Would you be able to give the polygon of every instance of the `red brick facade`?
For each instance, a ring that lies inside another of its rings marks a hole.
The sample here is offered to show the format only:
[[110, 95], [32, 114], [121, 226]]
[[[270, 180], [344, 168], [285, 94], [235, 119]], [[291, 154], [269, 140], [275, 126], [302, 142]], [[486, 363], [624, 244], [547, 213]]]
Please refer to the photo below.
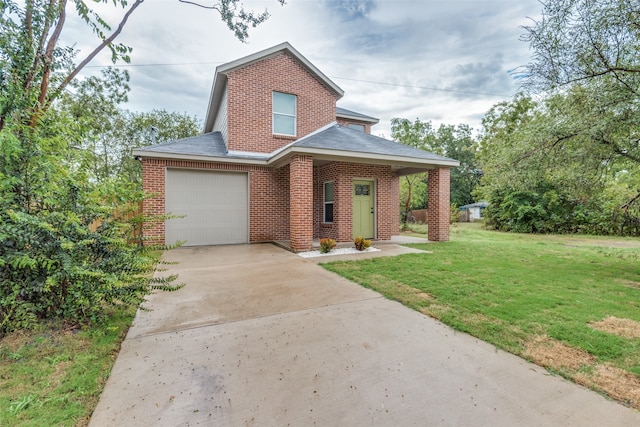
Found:
[[450, 211], [450, 169], [446, 168], [429, 170], [428, 177], [428, 239], [431, 241], [449, 241]]
[[311, 249], [313, 242], [313, 159], [309, 156], [294, 155], [291, 159], [290, 164], [290, 199], [292, 202], [290, 208], [290, 245], [292, 249], [298, 251]]
[[[268, 167], [205, 162], [186, 161], [162, 159], [143, 159], [143, 188], [149, 196], [143, 203], [144, 216], [156, 216], [165, 214], [165, 184], [166, 168], [181, 168], [209, 170], [249, 172], [249, 242], [255, 242], [281, 240], [289, 240], [289, 165], [277, 169]], [[164, 220], [147, 224], [144, 233], [148, 243], [164, 244], [165, 232]]]
[[[386, 240], [399, 232], [399, 179], [393, 173], [390, 166], [359, 164], [340, 162], [314, 167], [314, 236], [318, 238], [330, 237], [338, 241], [351, 241], [353, 219], [352, 204], [353, 180], [369, 180], [374, 182], [375, 192], [375, 239]], [[334, 200], [333, 223], [323, 223], [324, 207], [324, 182], [334, 182]]]
[[[337, 96], [321, 83], [293, 58], [287, 53], [281, 52], [275, 56], [257, 62], [229, 73], [227, 86], [228, 100], [228, 148], [232, 150], [269, 153], [336, 120], [336, 106]], [[296, 137], [277, 136], [272, 133], [272, 95], [273, 91], [297, 95]]]

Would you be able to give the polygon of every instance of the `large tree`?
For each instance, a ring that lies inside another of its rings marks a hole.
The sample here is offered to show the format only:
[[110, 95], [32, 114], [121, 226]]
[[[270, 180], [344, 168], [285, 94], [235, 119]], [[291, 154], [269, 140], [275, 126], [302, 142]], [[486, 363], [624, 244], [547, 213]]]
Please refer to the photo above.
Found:
[[[98, 318], [108, 306], [124, 303], [137, 304], [153, 286], [165, 287], [172, 279], [149, 279], [154, 266], [148, 250], [138, 244], [134, 218], [125, 210], [136, 206], [142, 196], [141, 191], [124, 180], [115, 178], [98, 180], [81, 167], [83, 145], [106, 129], [105, 117], [117, 110], [116, 105], [126, 99], [127, 77], [125, 73], [109, 69], [101, 78], [88, 79], [84, 86], [76, 82], [77, 75], [97, 54], [106, 49], [111, 51], [113, 61], [129, 61], [132, 48], [114, 42], [132, 15], [145, 0], [32, 0], [0, 1], [0, 335], [13, 329], [32, 326], [42, 319], [60, 318], [77, 323]], [[200, 5], [215, 10], [240, 40], [246, 39], [248, 28], [264, 21], [268, 15], [248, 12], [240, 7], [238, 0], [219, 0], [211, 6]], [[61, 44], [60, 37], [67, 21], [67, 12], [76, 13], [96, 34], [96, 47], [88, 53], [78, 52], [71, 46]], [[90, 8], [95, 3], [111, 4], [123, 10], [122, 20], [111, 26]], [[61, 101], [71, 84], [78, 90], [78, 101], [88, 94], [96, 96], [86, 110], [72, 108]]]
[[556, 99], [555, 124], [547, 127], [548, 142], [558, 149], [575, 141], [593, 149], [593, 157], [586, 153], [584, 159], [591, 165], [596, 164], [604, 157], [610, 162], [630, 163], [633, 168], [640, 167], [640, 2], [636, 0], [544, 0], [541, 18], [525, 28], [524, 40], [529, 43], [533, 52], [532, 61], [524, 68], [523, 75], [528, 89]]
[[567, 115], [566, 110], [582, 108], [576, 102], [575, 93], [556, 95], [536, 101], [530, 97], [519, 95], [511, 101], [498, 104], [489, 111], [483, 121], [484, 128], [480, 140], [481, 149], [478, 157], [484, 173], [481, 187], [476, 190], [478, 196], [490, 202], [486, 215], [488, 225], [504, 231], [533, 232], [583, 232], [601, 234], [622, 234], [637, 235], [640, 231], [638, 206], [632, 203], [640, 183], [638, 170], [630, 160], [618, 158], [606, 147], [586, 135], [574, 135], [566, 131], [571, 128], [571, 123], [559, 118]]

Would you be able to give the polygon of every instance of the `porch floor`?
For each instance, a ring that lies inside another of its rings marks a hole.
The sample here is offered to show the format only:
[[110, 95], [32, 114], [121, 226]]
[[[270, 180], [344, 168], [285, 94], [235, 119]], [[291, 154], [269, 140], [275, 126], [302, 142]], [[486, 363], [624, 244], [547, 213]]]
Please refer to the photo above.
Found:
[[[391, 236], [391, 240], [372, 240], [372, 246], [377, 247], [387, 245], [400, 245], [414, 243], [430, 243], [429, 239], [410, 236], [399, 235], [395, 236]], [[289, 240], [279, 240], [272, 243], [276, 245], [292, 252], [296, 252], [291, 248]], [[339, 242], [336, 247], [341, 248], [352, 247], [354, 242]], [[314, 239], [312, 245], [312, 249], [316, 249], [320, 247], [319, 239]]]

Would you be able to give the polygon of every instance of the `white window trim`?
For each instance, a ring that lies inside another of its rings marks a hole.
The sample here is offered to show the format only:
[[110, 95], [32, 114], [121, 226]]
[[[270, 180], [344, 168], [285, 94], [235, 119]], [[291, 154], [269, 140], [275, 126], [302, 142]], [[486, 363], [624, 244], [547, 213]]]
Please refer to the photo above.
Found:
[[[275, 135], [293, 137], [297, 136], [297, 95], [284, 92], [276, 91], [272, 91], [272, 133]], [[277, 114], [274, 110], [273, 101], [273, 93], [278, 93], [286, 95], [294, 96], [294, 115], [278, 112]], [[280, 116], [293, 117], [294, 121], [294, 133], [292, 134], [281, 133], [275, 132], [275, 118], [276, 114]]]
[[[326, 205], [331, 204], [334, 208], [335, 206], [335, 185], [334, 181], [327, 181], [323, 183], [323, 212], [322, 223], [329, 224], [333, 224], [334, 220], [330, 222], [326, 221]], [[329, 183], [333, 184], [333, 200], [329, 202], [326, 201], [326, 184], [327, 184]], [[335, 214], [335, 210], [334, 209], [333, 214]]]

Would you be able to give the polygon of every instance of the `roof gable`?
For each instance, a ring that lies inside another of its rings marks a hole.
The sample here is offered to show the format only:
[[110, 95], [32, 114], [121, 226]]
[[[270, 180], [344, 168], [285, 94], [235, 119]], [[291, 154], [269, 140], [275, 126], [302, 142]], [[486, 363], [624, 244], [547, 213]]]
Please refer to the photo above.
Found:
[[235, 70], [246, 67], [255, 63], [275, 56], [284, 52], [288, 54], [301, 65], [307, 71], [329, 90], [335, 94], [338, 99], [344, 95], [344, 91], [287, 42], [284, 42], [275, 46], [230, 62], [217, 66], [216, 70], [205, 121], [205, 133], [212, 131], [215, 119], [219, 109], [227, 83], [228, 74]]

